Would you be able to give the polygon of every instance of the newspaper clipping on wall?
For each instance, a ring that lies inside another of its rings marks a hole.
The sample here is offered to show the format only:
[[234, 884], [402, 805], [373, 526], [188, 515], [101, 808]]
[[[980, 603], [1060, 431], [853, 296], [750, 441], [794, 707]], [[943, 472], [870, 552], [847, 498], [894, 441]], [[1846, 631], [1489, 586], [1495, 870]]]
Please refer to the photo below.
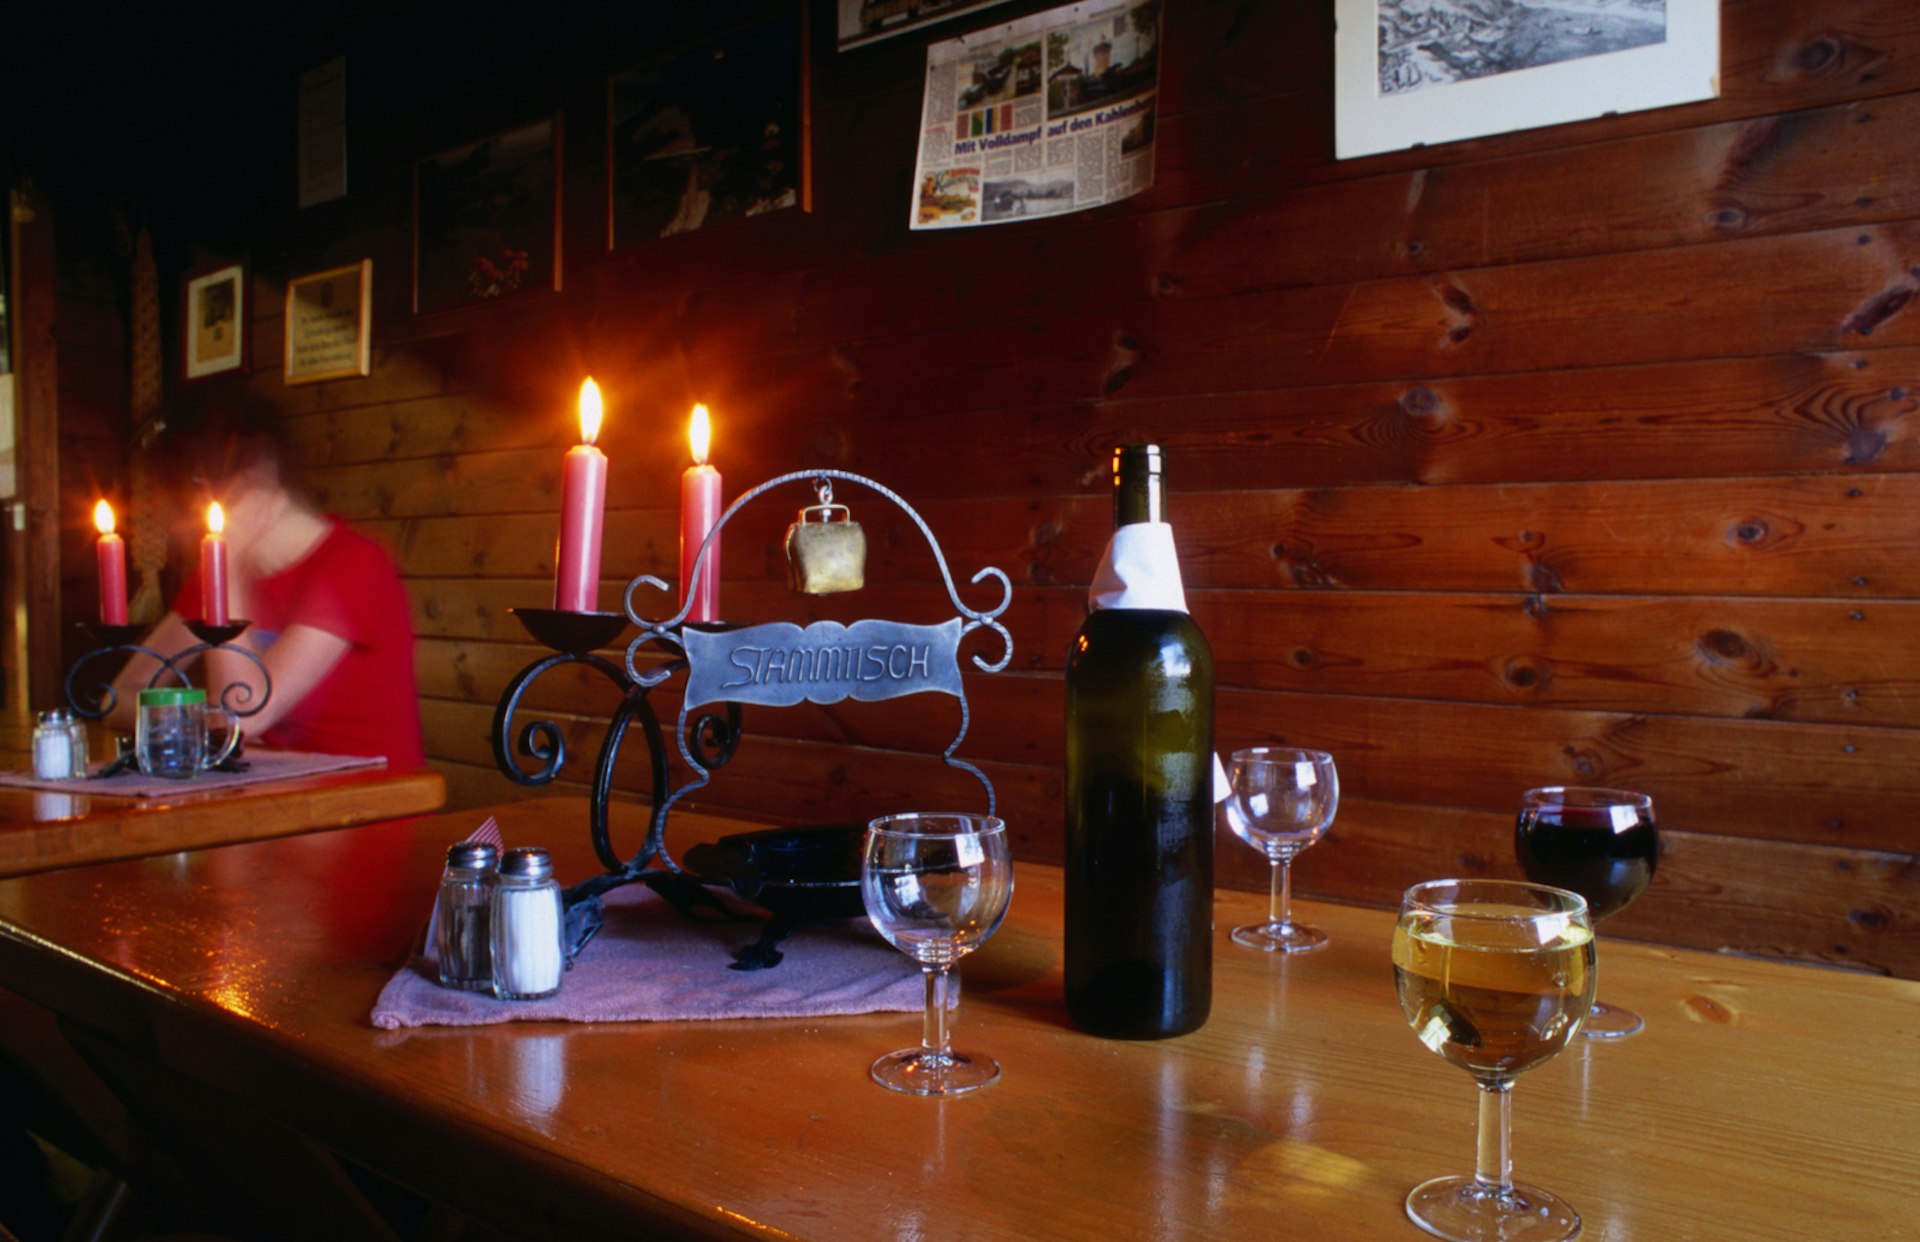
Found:
[[930, 46], [911, 228], [938, 229], [1002, 223], [1075, 211], [1127, 198], [1151, 187], [1163, 0], [1086, 0]]

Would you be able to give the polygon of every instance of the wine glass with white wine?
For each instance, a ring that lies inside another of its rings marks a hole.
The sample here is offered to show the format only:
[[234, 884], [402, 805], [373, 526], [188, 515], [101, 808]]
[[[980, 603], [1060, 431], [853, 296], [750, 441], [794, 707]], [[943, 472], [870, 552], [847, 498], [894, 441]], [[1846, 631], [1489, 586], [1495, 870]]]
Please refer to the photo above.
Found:
[[1475, 1174], [1435, 1178], [1413, 1189], [1404, 1206], [1411, 1220], [1429, 1233], [1454, 1242], [1566, 1242], [1580, 1234], [1580, 1214], [1551, 1192], [1512, 1181], [1509, 1136], [1511, 1088], [1518, 1075], [1558, 1054], [1577, 1033], [1594, 997], [1596, 954], [1586, 900], [1567, 890], [1517, 881], [1441, 880], [1415, 885], [1404, 894], [1391, 946], [1398, 999], [1415, 1034], [1427, 1048], [1471, 1073], [1479, 1088], [1479, 1140]]

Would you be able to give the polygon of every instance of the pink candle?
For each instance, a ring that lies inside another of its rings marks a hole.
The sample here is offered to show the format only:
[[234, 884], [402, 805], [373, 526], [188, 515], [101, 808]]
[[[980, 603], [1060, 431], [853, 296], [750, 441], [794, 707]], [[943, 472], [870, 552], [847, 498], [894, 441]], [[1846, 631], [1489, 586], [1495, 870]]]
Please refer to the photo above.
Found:
[[693, 581], [693, 571], [704, 541], [719, 521], [721, 513], [722, 480], [718, 471], [707, 463], [710, 435], [708, 408], [701, 404], [694, 406], [690, 427], [690, 440], [694, 464], [683, 474], [682, 493], [680, 576], [683, 603], [691, 603], [685, 619], [690, 622], [714, 621], [719, 619], [720, 537], [714, 536], [697, 586]]
[[101, 622], [108, 625], [125, 625], [128, 619], [125, 547], [124, 539], [115, 532], [115, 517], [110, 504], [104, 498], [95, 505], [95, 524], [100, 533], [96, 546], [101, 606]]
[[582, 386], [579, 403], [582, 443], [569, 450], [564, 459], [561, 501], [561, 526], [557, 545], [554, 606], [558, 611], [597, 612], [603, 536], [604, 503], [608, 465], [606, 456], [594, 445], [602, 419], [602, 400], [597, 385], [590, 377]]
[[200, 550], [201, 562], [202, 620], [209, 625], [224, 625], [229, 624], [227, 562], [227, 546], [224, 536], [224, 514], [220, 504], [215, 502], [209, 505], [207, 520], [208, 530], [202, 540]]

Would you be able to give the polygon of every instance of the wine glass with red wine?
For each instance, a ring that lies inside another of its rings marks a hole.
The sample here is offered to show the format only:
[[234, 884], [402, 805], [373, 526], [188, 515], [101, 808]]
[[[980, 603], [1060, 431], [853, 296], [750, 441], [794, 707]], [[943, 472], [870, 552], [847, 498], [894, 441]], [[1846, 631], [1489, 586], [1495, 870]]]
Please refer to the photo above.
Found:
[[[1527, 879], [1569, 890], [1585, 898], [1595, 924], [1631, 903], [1650, 883], [1657, 865], [1658, 834], [1651, 798], [1645, 794], [1622, 790], [1576, 787], [1546, 787], [1526, 791], [1516, 827], [1516, 853]], [[1635, 1034], [1644, 1027], [1644, 1019], [1634, 1011], [1594, 1002], [1582, 1033], [1591, 1038], [1616, 1039]]]

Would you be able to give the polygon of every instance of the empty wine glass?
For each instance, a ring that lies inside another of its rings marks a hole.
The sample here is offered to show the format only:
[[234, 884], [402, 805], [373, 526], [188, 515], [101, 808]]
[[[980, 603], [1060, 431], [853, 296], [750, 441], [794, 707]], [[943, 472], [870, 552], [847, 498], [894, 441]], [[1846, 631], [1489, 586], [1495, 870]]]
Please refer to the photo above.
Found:
[[1338, 804], [1338, 778], [1333, 758], [1323, 751], [1258, 746], [1232, 753], [1231, 790], [1225, 813], [1233, 833], [1268, 856], [1271, 870], [1269, 919], [1233, 929], [1233, 942], [1262, 951], [1287, 953], [1309, 951], [1323, 946], [1327, 940], [1323, 932], [1294, 923], [1290, 914], [1290, 864], [1292, 857], [1320, 839], [1332, 824]]
[[1592, 928], [1584, 898], [1566, 890], [1516, 881], [1440, 880], [1416, 885], [1404, 894], [1391, 946], [1398, 999], [1415, 1034], [1426, 1047], [1472, 1074], [1479, 1088], [1479, 1136], [1475, 1175], [1435, 1178], [1413, 1189], [1404, 1205], [1411, 1220], [1431, 1234], [1458, 1242], [1564, 1242], [1579, 1235], [1581, 1220], [1574, 1208], [1545, 1190], [1512, 1182], [1509, 1139], [1511, 1087], [1518, 1074], [1559, 1054], [1578, 1029], [1593, 999], [1595, 966]]
[[[1568, 889], [1585, 898], [1595, 924], [1630, 904], [1649, 885], [1658, 861], [1658, 835], [1651, 797], [1626, 790], [1574, 787], [1544, 787], [1525, 792], [1516, 825], [1516, 854], [1528, 880]], [[1643, 1029], [1644, 1019], [1635, 1011], [1595, 1001], [1581, 1031], [1587, 1038], [1622, 1039]]]
[[953, 966], [995, 932], [1007, 911], [1013, 888], [1012, 865], [1004, 822], [990, 815], [909, 813], [875, 819], [869, 825], [862, 866], [862, 893], [869, 919], [885, 938], [921, 966], [927, 983], [922, 1045], [886, 1054], [871, 1066], [871, 1076], [888, 1089], [916, 1095], [953, 1096], [976, 1090], [999, 1077], [1000, 1067], [991, 1056], [951, 1048], [948, 1011], [949, 973]]

